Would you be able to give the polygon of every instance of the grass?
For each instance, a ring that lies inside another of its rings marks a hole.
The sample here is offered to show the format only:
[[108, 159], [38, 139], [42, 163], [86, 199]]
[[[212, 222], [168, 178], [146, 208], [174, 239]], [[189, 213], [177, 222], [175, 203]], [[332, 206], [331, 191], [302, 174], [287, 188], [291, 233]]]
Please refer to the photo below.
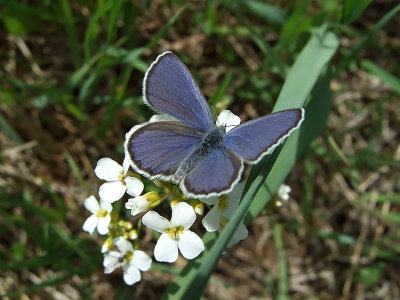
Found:
[[[400, 66], [398, 59], [400, 47], [396, 38], [400, 7], [396, 1], [267, 1], [209, 1], [205, 2], [165, 1], [36, 1], [34, 5], [27, 2], [0, 0], [0, 146], [0, 293], [3, 297], [54, 298], [62, 296], [71, 299], [107, 297], [157, 299], [169, 289], [171, 299], [186, 264], [183, 259], [172, 265], [155, 265], [137, 286], [126, 287], [119, 273], [103, 275], [100, 237], [92, 238], [80, 229], [88, 214], [83, 208], [83, 201], [89, 194], [96, 194], [100, 183], [92, 172], [97, 160], [106, 156], [122, 161], [124, 135], [132, 126], [148, 119], [152, 114], [141, 100], [141, 84], [144, 72], [157, 55], [165, 50], [172, 50], [186, 63], [217, 112], [229, 108], [245, 121], [289, 105], [284, 99], [293, 99], [292, 106], [306, 104], [316, 117], [304, 123], [306, 128], [283, 146], [274, 164], [265, 162], [275, 176], [268, 178], [264, 168], [254, 168], [250, 175], [259, 185], [248, 201], [249, 238], [228, 251], [207, 270], [204, 297], [208, 299], [242, 299], [252, 297], [283, 299], [322, 299], [353, 298], [396, 299], [400, 289], [397, 272], [400, 252], [399, 173], [399, 98]], [[283, 179], [292, 187], [291, 199], [278, 208], [273, 194]], [[329, 50], [330, 43], [317, 51], [304, 52], [313, 43], [333, 40], [340, 40], [339, 49]], [[154, 243], [146, 239], [140, 246], [151, 255]], [[330, 34], [325, 41], [317, 34], [321, 30]], [[209, 235], [204, 241], [211, 241], [216, 235]]]

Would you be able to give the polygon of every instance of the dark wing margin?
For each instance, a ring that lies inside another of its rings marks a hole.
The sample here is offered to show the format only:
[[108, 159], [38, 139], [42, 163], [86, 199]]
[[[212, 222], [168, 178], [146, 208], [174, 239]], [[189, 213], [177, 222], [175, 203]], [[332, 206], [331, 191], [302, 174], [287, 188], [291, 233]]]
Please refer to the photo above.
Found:
[[126, 138], [124, 146], [125, 150], [125, 155], [130, 158], [131, 165], [136, 172], [152, 179], [159, 178], [166, 181], [171, 179], [182, 161], [198, 146], [201, 141], [199, 134], [194, 130], [187, 126], [177, 121], [160, 121], [156, 122], [150, 122], [135, 126], [126, 134]]
[[304, 119], [305, 113], [305, 109], [302, 108], [298, 109], [290, 109], [277, 112], [271, 114], [245, 123], [236, 127], [224, 135], [222, 144], [237, 154], [249, 163], [257, 163], [263, 156], [272, 152], [274, 148], [278, 145], [295, 130], [298, 129]]
[[158, 56], [146, 72], [143, 83], [143, 94], [144, 102], [156, 109], [158, 111], [169, 115], [196, 130], [200, 132], [205, 132], [208, 128], [214, 124], [212, 113], [206, 101], [193, 77], [188, 69], [181, 60], [170, 51], [166, 51]]

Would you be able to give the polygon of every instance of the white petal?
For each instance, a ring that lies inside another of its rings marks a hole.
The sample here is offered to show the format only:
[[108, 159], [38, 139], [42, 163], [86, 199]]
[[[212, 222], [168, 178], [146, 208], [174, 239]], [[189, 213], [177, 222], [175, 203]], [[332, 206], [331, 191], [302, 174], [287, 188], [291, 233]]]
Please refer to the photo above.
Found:
[[111, 217], [112, 216], [108, 215], [106, 217], [98, 219], [97, 230], [99, 234], [104, 235], [108, 233], [109, 232], [109, 228], [108, 227], [110, 223], [111, 219]]
[[167, 115], [163, 114], [159, 115], [153, 115], [149, 120], [149, 122], [168, 121], [172, 121], [175, 120], [175, 119]]
[[200, 198], [199, 200], [204, 203], [209, 205], [213, 205], [218, 204], [218, 197], [210, 197], [206, 198]]
[[239, 117], [228, 110], [223, 110], [219, 115], [217, 119], [216, 124], [219, 127], [224, 127], [226, 132], [230, 131], [231, 130], [235, 127], [239, 125], [241, 121]]
[[143, 212], [149, 209], [149, 203], [145, 197], [141, 196], [140, 197], [132, 198], [128, 199], [128, 200], [125, 204], [125, 208], [131, 210], [131, 214], [134, 216], [138, 215], [138, 214]]
[[165, 229], [170, 228], [171, 228], [171, 225], [169, 221], [165, 218], [161, 216], [157, 213], [153, 211], [148, 211], [142, 218], [142, 223], [148, 227], [152, 229], [161, 233], [164, 233]]
[[213, 232], [218, 230], [219, 228], [220, 223], [222, 215], [221, 211], [220, 210], [219, 211], [217, 206], [214, 206], [202, 220], [202, 223], [205, 228], [208, 232]]
[[102, 200], [107, 202], [112, 203], [120, 199], [124, 194], [126, 190], [126, 186], [120, 181], [114, 181], [110, 182], [107, 182], [102, 184], [99, 189], [99, 195], [101, 199]]
[[277, 193], [279, 197], [283, 200], [288, 200], [290, 197], [291, 187], [285, 184], [281, 184], [279, 188]]
[[248, 236], [248, 231], [245, 225], [241, 222], [236, 230], [232, 236], [230, 240], [227, 245], [228, 248], [236, 244], [240, 241], [246, 239]]
[[171, 223], [172, 227], [181, 226], [185, 228], [186, 229], [190, 228], [192, 226], [196, 219], [196, 215], [194, 210], [192, 206], [184, 202], [181, 202], [176, 205], [175, 206], [172, 211]]
[[98, 223], [98, 219], [95, 215], [91, 215], [88, 219], [87, 218], [83, 225], [83, 230], [90, 233], [90, 234], [94, 234], [93, 233]]
[[232, 217], [237, 208], [239, 204], [238, 200], [232, 200], [228, 198], [227, 207], [223, 210], [221, 211], [223, 215], [229, 219]]
[[131, 159], [129, 155], [125, 155], [125, 157], [123, 163], [123, 174], [125, 175], [129, 169], [131, 163]]
[[114, 270], [122, 265], [120, 261], [120, 259], [122, 256], [122, 254], [118, 252], [114, 251], [110, 251], [104, 255], [104, 258], [103, 265], [105, 268], [104, 272], [107, 274], [108, 274], [114, 271]]
[[178, 247], [177, 242], [173, 240], [166, 234], [162, 234], [158, 240], [154, 250], [154, 256], [157, 261], [162, 262], [167, 262], [171, 263], [176, 261], [178, 257]]
[[130, 264], [131, 264], [135, 265], [138, 269], [142, 271], [146, 271], [150, 269], [152, 261], [152, 259], [143, 251], [139, 250], [135, 250], [133, 254], [133, 256], [130, 262]]
[[85, 208], [91, 212], [92, 214], [96, 214], [96, 213], [100, 208], [99, 204], [96, 198], [92, 195], [86, 199], [84, 203]]
[[240, 200], [240, 198], [243, 192], [246, 182], [247, 181], [243, 181], [239, 183], [238, 183], [228, 195], [228, 198], [234, 200]]
[[204, 249], [204, 244], [203, 242], [198, 235], [193, 232], [189, 230], [185, 230], [182, 235], [181, 234], [179, 238], [178, 245], [179, 249], [184, 257], [187, 259], [192, 259], [198, 256]]
[[126, 177], [124, 180], [126, 184], [127, 188], [127, 193], [132, 196], [134, 197], [138, 197], [142, 192], [144, 188], [144, 186], [143, 182], [138, 179], [134, 177]]
[[129, 251], [130, 252], [134, 252], [132, 244], [124, 238], [123, 237], [119, 237], [115, 239], [114, 244], [117, 246], [121, 253], [125, 253], [124, 254]]
[[96, 167], [94, 171], [97, 177], [104, 180], [109, 181], [119, 180], [119, 176], [124, 173], [123, 172], [123, 167], [113, 160], [109, 158], [101, 158], [97, 163]]
[[107, 211], [109, 214], [112, 210], [112, 205], [108, 202], [101, 200], [100, 203], [100, 209], [103, 210]]
[[141, 279], [141, 275], [139, 270], [133, 265], [128, 265], [130, 266], [124, 266], [124, 270], [123, 277], [124, 280], [127, 285], [132, 285], [135, 283], [140, 281]]

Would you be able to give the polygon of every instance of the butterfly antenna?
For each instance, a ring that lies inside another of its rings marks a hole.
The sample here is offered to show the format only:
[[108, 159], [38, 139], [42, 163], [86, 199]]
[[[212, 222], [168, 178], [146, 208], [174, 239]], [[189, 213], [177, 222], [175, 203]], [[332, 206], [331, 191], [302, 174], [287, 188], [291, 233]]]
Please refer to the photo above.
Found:
[[212, 103], [211, 102], [210, 100], [209, 102], [209, 106], [214, 116], [217, 117], [217, 113]]

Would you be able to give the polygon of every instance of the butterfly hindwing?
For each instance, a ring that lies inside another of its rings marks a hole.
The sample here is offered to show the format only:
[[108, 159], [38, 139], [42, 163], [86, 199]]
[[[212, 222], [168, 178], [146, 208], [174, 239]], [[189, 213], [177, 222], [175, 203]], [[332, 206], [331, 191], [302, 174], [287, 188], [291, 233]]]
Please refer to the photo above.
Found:
[[135, 126], [126, 136], [125, 149], [126, 153], [131, 159], [131, 164], [136, 171], [141, 174], [151, 178], [160, 178], [164, 180], [170, 180], [182, 161], [195, 149], [196, 149], [201, 141], [199, 134], [194, 130], [187, 126], [177, 121], [159, 121], [157, 122], [149, 122], [142, 125]]
[[180, 186], [184, 194], [194, 198], [199, 198], [209, 196], [214, 196], [229, 192], [236, 183], [240, 180], [244, 167], [242, 160], [230, 150], [222, 146], [213, 150], [199, 162], [199, 163], [182, 181]]
[[287, 110], [281, 111], [253, 120], [249, 121], [234, 128], [224, 135], [223, 140], [223, 144], [228, 148], [244, 159], [246, 162], [253, 163], [257, 162], [265, 155], [272, 152], [273, 149], [282, 141], [289, 136], [291, 132], [299, 127], [304, 118], [304, 109], [291, 109]]
[[200, 132], [204, 132], [214, 124], [213, 118], [209, 107], [197, 84], [193, 78], [190, 72], [180, 59], [171, 52], [167, 51], [158, 56], [146, 73], [143, 84], [143, 96], [145, 101], [159, 111], [173, 117], [192, 128]]

